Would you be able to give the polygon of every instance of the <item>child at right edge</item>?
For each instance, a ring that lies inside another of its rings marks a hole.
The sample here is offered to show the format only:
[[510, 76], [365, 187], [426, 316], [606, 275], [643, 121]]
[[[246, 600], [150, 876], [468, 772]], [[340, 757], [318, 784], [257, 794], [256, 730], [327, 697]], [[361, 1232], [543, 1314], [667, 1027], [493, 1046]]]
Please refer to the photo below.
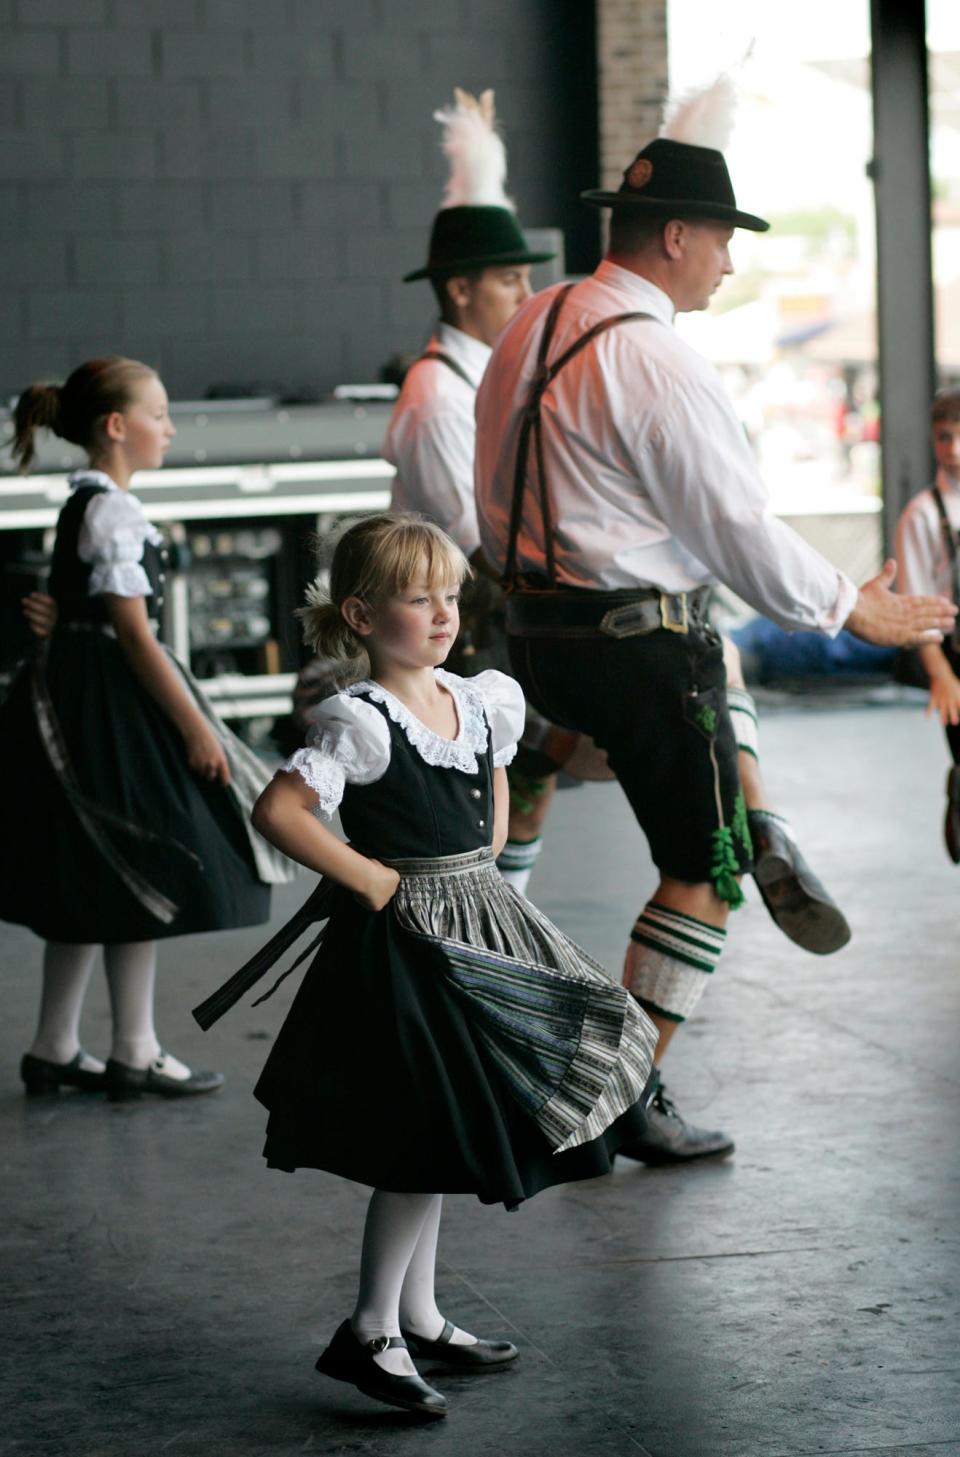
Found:
[[[934, 482], [911, 500], [897, 523], [895, 553], [900, 569], [899, 590], [906, 593], [936, 592], [960, 603], [960, 387], [939, 390], [931, 407], [932, 440], [937, 469]], [[927, 643], [916, 649], [929, 683], [928, 716], [937, 714], [944, 727], [953, 763], [948, 774], [944, 834], [947, 851], [953, 863], [960, 864], [960, 628], [939, 643]]]

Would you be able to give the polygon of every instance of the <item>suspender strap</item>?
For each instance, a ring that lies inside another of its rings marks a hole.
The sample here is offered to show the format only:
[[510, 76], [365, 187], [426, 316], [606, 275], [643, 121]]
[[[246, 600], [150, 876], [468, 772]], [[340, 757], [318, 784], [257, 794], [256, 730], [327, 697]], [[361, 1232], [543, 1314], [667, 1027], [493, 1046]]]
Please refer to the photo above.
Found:
[[938, 486], [934, 483], [932, 490], [934, 501], [939, 515], [951, 568], [953, 602], [960, 604], [960, 562], [956, 537], [950, 523], [943, 498]]
[[527, 468], [531, 437], [534, 441], [537, 485], [544, 536], [547, 575], [552, 587], [556, 585], [555, 546], [551, 503], [544, 467], [541, 420], [541, 406], [544, 393], [565, 365], [604, 332], [621, 323], [654, 317], [645, 311], [629, 312], [604, 318], [590, 328], [549, 365], [547, 359], [561, 308], [574, 285], [568, 284], [555, 295], [546, 319], [539, 347], [536, 372], [531, 382], [519, 433], [509, 528], [508, 546], [502, 583], [508, 589], [514, 584], [518, 541], [522, 520]]
[[448, 367], [476, 393], [477, 386], [458, 362], [450, 355], [439, 349], [428, 349], [421, 354], [411, 367], [412, 368], [421, 362], [431, 360], [442, 363]]

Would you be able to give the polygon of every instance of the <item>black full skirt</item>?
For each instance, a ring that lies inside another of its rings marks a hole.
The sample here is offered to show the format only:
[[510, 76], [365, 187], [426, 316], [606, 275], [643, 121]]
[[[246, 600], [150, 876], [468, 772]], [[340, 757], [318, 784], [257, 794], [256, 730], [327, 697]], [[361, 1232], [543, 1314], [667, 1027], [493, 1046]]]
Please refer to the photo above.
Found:
[[483, 1203], [503, 1202], [509, 1208], [551, 1185], [609, 1173], [617, 1147], [641, 1135], [645, 1122], [637, 1104], [620, 1115], [598, 1138], [556, 1153], [529, 1112], [519, 1104], [466, 1002], [448, 976], [444, 950], [405, 930], [389, 907], [373, 914], [340, 891], [325, 937], [306, 975], [257, 1085], [256, 1096], [270, 1111], [264, 1155], [271, 1167], [289, 1171], [305, 1167], [322, 1169], [373, 1187], [400, 1192], [475, 1193]]
[[[190, 772], [178, 731], [130, 670], [116, 640], [103, 632], [58, 632], [53, 635], [43, 675], [78, 787], [99, 813], [96, 826], [115, 854], [104, 854], [85, 826], [44, 749], [32, 700], [32, 669], [21, 672], [0, 712], [0, 747], [7, 777], [0, 805], [0, 918], [28, 926], [44, 939], [73, 943], [130, 942], [262, 923], [269, 918], [270, 890], [258, 877], [246, 827], [236, 799], [223, 786], [202, 781]], [[118, 858], [176, 908], [170, 920], [162, 920], [143, 903], [116, 868]]]

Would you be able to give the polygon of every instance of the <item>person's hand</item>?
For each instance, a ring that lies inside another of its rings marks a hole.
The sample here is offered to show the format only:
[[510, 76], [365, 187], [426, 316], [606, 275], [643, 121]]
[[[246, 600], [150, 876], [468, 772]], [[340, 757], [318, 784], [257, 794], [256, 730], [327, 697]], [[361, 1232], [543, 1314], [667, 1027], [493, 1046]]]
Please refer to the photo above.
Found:
[[948, 669], [943, 673], [930, 678], [930, 695], [925, 712], [928, 717], [936, 713], [944, 727], [960, 725], [960, 681], [952, 671]]
[[58, 607], [55, 599], [47, 593], [35, 591], [20, 600], [23, 614], [32, 632], [40, 638], [47, 638], [53, 631], [58, 621]]
[[230, 771], [227, 759], [219, 739], [212, 729], [204, 721], [200, 722], [184, 735], [187, 759], [190, 769], [201, 778], [226, 785], [230, 782]]
[[944, 635], [952, 630], [957, 613], [957, 606], [944, 597], [900, 595], [891, 590], [898, 566], [894, 560], [888, 558], [879, 574], [860, 588], [856, 604], [844, 625], [850, 632], [864, 640], [879, 646], [901, 647], [941, 641]]
[[363, 888], [356, 891], [353, 896], [360, 904], [370, 911], [377, 912], [384, 908], [395, 894], [400, 879], [399, 872], [371, 858], [368, 862], [369, 869], [367, 878]]

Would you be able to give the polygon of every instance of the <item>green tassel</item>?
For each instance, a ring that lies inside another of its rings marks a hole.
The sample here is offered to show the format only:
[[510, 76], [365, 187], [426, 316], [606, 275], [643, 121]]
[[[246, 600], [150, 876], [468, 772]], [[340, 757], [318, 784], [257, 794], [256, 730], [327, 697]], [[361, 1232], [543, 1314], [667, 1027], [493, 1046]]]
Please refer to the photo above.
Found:
[[711, 878], [717, 896], [730, 905], [731, 909], [737, 909], [744, 901], [743, 892], [736, 878], [740, 867], [734, 847], [731, 829], [725, 826], [713, 831], [712, 836], [713, 859], [711, 869]]

